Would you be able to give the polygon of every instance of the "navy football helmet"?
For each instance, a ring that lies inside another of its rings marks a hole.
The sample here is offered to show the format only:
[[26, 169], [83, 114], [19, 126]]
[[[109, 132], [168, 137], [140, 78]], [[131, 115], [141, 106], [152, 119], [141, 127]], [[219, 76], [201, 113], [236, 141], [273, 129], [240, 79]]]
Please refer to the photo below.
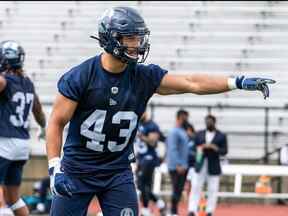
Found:
[[24, 49], [16, 42], [11, 40], [7, 40], [0, 43], [0, 71], [3, 71], [7, 69], [7, 68], [18, 69], [22, 68], [24, 63], [25, 55]]
[[[95, 39], [99, 40], [100, 46], [104, 48], [105, 51], [111, 54], [115, 57], [126, 63], [143, 63], [146, 59], [149, 53], [150, 46], [149, 42], [149, 38], [150, 32], [141, 16], [135, 9], [127, 7], [116, 7], [105, 11], [99, 21], [98, 26], [98, 34], [99, 38], [92, 36], [91, 37]], [[136, 36], [139, 40], [139, 46], [135, 48], [125, 46], [120, 39], [124, 36]], [[132, 49], [136, 55], [131, 55], [128, 50]]]

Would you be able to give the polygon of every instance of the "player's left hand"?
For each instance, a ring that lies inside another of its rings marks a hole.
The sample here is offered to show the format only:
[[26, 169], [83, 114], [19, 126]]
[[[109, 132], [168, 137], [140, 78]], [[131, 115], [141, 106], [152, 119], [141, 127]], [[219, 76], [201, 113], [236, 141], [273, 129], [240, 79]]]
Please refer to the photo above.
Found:
[[269, 88], [268, 84], [272, 84], [276, 83], [276, 81], [272, 79], [256, 77], [252, 78], [246, 78], [245, 76], [241, 76], [236, 78], [236, 84], [239, 89], [249, 90], [253, 91], [258, 90], [262, 92], [265, 100], [268, 96], [269, 98]]
[[62, 196], [67, 197], [72, 197], [72, 191], [74, 190], [74, 186], [73, 182], [69, 179], [69, 177], [64, 174], [61, 170], [60, 168], [61, 166], [60, 162], [60, 158], [52, 158], [54, 159], [49, 160], [49, 167], [50, 185], [51, 193], [54, 195]]

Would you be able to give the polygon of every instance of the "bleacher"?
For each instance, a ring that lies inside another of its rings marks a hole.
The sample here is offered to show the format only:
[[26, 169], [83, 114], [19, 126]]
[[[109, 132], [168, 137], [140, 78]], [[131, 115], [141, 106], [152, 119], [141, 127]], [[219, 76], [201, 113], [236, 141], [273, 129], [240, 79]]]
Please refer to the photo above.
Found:
[[[88, 2], [84, 1], [31, 2], [17, 1], [1, 1], [0, 6], [0, 40], [13, 39], [19, 41], [25, 49], [26, 53], [25, 69], [35, 82], [36, 89], [42, 101], [46, 103], [52, 103], [55, 96], [57, 79], [71, 67], [87, 58], [101, 52], [98, 42], [88, 38], [92, 34], [97, 33], [97, 20], [104, 10], [113, 6], [132, 6], [139, 10], [151, 31], [151, 51], [146, 63], [158, 64], [167, 69], [172, 73], [206, 73], [226, 75], [235, 75], [266, 76], [276, 79], [278, 83], [272, 87], [271, 98], [265, 101], [259, 92], [252, 92], [234, 91], [223, 94], [204, 96], [198, 96], [190, 94], [163, 97], [156, 95], [149, 101], [154, 103], [192, 104], [219, 104], [265, 106], [283, 106], [287, 103], [286, 99], [288, 79], [285, 74], [288, 68], [287, 62], [288, 50], [286, 44], [288, 40], [288, 3], [279, 1], [240, 1], [236, 2], [206, 1], [176, 1], [167, 2], [129, 1], [125, 2], [107, 1]], [[259, 134], [263, 133], [264, 113], [260, 110], [216, 110], [212, 112], [218, 117], [218, 128], [227, 132], [254, 132]], [[229, 158], [257, 158], [263, 156], [263, 136], [256, 136], [230, 135], [229, 140]], [[173, 126], [176, 109], [156, 108], [155, 119], [166, 132]], [[287, 132], [287, 124], [279, 119], [285, 119], [287, 115], [286, 110], [274, 110], [270, 116], [269, 130], [277, 132]], [[204, 128], [203, 120], [206, 110], [190, 109], [191, 120], [197, 129]], [[281, 135], [270, 141], [272, 149], [284, 144], [286, 136]], [[33, 144], [34, 153], [43, 153], [43, 148]], [[51, 107], [45, 105], [45, 112], [49, 115]]]

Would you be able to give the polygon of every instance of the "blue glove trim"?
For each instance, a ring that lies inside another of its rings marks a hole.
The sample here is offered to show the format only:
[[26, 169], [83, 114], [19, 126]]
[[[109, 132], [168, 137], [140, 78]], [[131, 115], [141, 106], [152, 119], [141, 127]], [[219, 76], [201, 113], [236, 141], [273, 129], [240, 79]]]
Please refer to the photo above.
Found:
[[245, 76], [240, 76], [242, 77], [236, 77], [236, 85], [238, 89], [243, 89], [242, 85], [243, 79], [244, 81]]
[[48, 172], [49, 176], [53, 175], [54, 169], [54, 167], [52, 167], [48, 169]]

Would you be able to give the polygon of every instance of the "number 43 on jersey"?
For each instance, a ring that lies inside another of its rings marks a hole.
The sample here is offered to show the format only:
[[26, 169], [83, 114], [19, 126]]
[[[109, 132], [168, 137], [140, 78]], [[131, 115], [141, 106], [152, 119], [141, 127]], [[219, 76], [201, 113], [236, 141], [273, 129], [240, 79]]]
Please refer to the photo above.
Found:
[[[106, 110], [100, 110], [96, 109], [82, 124], [80, 130], [82, 135], [92, 140], [87, 142], [87, 148], [95, 151], [104, 152], [104, 145], [99, 143], [105, 141], [106, 135], [102, 132], [104, 125], [107, 112]], [[124, 129], [120, 129], [118, 137], [124, 137], [125, 139], [124, 143], [120, 144], [114, 141], [108, 140], [108, 146], [109, 151], [113, 152], [122, 151], [127, 145], [134, 129], [136, 129], [138, 116], [132, 111], [118, 111], [112, 118], [112, 124], [120, 124], [121, 120], [129, 120], [129, 128]], [[94, 125], [93, 131], [88, 129]]]

